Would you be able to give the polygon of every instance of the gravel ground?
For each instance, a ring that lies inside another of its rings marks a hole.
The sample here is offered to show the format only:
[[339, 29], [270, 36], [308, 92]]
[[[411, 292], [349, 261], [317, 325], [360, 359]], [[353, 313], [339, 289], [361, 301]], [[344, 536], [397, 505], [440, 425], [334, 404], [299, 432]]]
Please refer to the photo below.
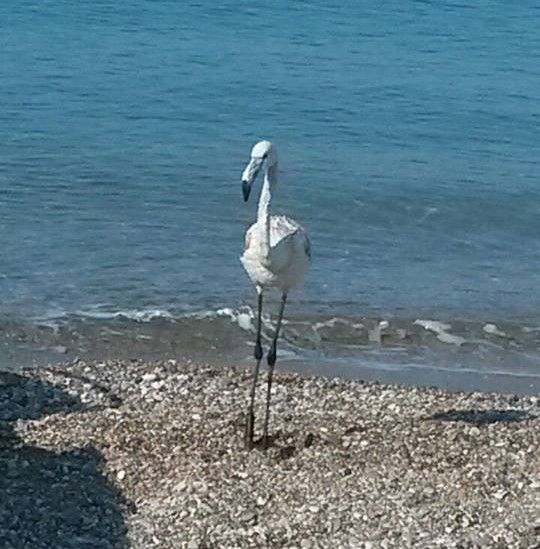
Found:
[[[540, 548], [540, 401], [537, 397], [473, 393], [454, 393], [430, 389], [277, 374], [273, 393], [271, 429], [276, 438], [268, 450], [247, 451], [241, 446], [250, 379], [250, 372], [185, 364], [129, 362], [87, 363], [79, 362], [19, 373], [0, 373], [0, 548], [212, 548], [259, 547], [316, 548], [455, 547]], [[263, 387], [257, 408], [259, 425], [263, 415]]]

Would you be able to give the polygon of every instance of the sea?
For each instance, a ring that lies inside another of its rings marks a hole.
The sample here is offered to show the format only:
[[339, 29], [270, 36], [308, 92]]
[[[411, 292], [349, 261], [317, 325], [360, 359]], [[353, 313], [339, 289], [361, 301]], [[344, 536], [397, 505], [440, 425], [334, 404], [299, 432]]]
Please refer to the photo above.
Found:
[[[255, 292], [239, 261], [245, 231], [255, 219], [259, 185], [248, 205], [242, 199], [240, 176], [256, 140], [272, 139], [279, 157], [279, 184], [272, 202], [272, 212], [292, 216], [309, 231], [313, 262], [303, 287], [290, 293], [277, 367], [308, 373], [483, 391], [540, 393], [540, 6], [538, 2], [460, 1], [361, 2], [309, 1], [260, 3], [231, 0], [220, 2], [19, 0], [0, 4], [0, 367], [7, 369], [84, 358], [129, 358], [180, 359], [249, 367], [252, 361]], [[270, 294], [265, 304], [265, 342], [271, 338], [280, 296]]]

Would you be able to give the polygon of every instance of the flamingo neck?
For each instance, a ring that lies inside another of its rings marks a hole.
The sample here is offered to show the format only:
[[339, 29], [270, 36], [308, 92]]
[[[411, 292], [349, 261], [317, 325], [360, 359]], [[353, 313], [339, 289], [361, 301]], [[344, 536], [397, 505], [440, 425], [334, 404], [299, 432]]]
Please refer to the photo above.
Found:
[[270, 213], [271, 191], [271, 186], [276, 180], [276, 167], [274, 166], [266, 168], [263, 185], [258, 205], [258, 212], [257, 221], [263, 232], [262, 245], [262, 251], [264, 255], [268, 255], [270, 248]]

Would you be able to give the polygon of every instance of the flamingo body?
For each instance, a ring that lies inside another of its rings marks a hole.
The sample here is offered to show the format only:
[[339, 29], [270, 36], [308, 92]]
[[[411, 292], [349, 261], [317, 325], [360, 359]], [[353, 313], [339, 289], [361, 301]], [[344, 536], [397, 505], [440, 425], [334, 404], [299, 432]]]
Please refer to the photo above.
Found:
[[254, 223], [246, 232], [244, 253], [241, 257], [241, 261], [249, 277], [256, 286], [263, 288], [275, 287], [284, 292], [301, 284], [309, 267], [310, 259], [310, 243], [305, 229], [299, 224], [287, 216], [270, 216], [270, 252], [267, 256], [261, 243], [264, 236], [264, 227], [258, 222]]

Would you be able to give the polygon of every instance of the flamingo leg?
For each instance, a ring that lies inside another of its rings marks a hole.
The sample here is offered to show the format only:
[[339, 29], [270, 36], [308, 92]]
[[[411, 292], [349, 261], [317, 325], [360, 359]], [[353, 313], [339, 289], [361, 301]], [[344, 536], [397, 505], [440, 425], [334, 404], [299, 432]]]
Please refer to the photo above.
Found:
[[253, 372], [253, 377], [250, 395], [250, 403], [247, 416], [245, 435], [245, 447], [250, 450], [253, 446], [254, 426], [255, 422], [254, 409], [254, 405], [257, 382], [260, 367], [260, 363], [263, 355], [261, 340], [262, 309], [263, 305], [263, 294], [262, 289], [257, 288], [258, 296], [258, 306], [257, 329], [256, 340], [254, 350], [254, 357], [256, 361]]
[[267, 383], [266, 408], [263, 432], [263, 442], [266, 448], [269, 443], [268, 434], [269, 414], [270, 408], [271, 390], [273, 374], [277, 356], [277, 343], [281, 326], [285, 306], [287, 298], [287, 293], [283, 292], [282, 298], [274, 337], [268, 355], [268, 365], [269, 367]]

